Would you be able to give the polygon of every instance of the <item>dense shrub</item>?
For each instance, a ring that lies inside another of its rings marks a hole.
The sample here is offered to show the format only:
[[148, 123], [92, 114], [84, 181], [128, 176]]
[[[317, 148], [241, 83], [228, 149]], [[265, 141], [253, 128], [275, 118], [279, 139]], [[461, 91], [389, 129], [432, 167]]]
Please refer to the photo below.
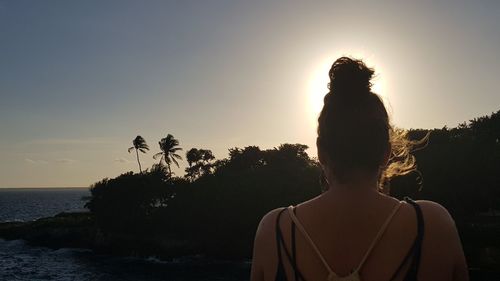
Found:
[[[317, 161], [309, 157], [305, 151], [307, 146], [299, 144], [284, 144], [274, 149], [262, 150], [256, 146], [229, 149], [229, 158], [213, 161], [213, 157], [195, 157], [194, 152], [203, 152], [211, 155], [208, 150], [191, 150], [191, 169], [185, 178], [173, 178], [165, 167], [158, 165], [141, 174], [125, 173], [113, 179], [104, 179], [91, 187], [92, 198], [88, 204], [100, 228], [107, 232], [126, 232], [141, 235], [161, 235], [190, 241], [193, 251], [213, 255], [247, 257], [251, 254], [252, 241], [259, 219], [267, 212], [275, 208], [298, 203], [320, 194], [321, 190], [319, 179], [320, 171]], [[429, 142], [425, 148], [415, 152], [419, 171], [393, 179], [390, 185], [391, 194], [397, 197], [409, 196], [415, 199], [427, 199], [437, 201], [449, 209], [464, 237], [482, 237], [469, 222], [481, 214], [492, 213], [500, 209], [500, 111], [489, 116], [475, 119], [451, 129], [445, 128], [431, 130]], [[498, 245], [497, 241], [484, 237], [480, 245], [471, 240], [464, 241], [466, 249]], [[429, 130], [410, 130], [409, 137], [420, 140]]]

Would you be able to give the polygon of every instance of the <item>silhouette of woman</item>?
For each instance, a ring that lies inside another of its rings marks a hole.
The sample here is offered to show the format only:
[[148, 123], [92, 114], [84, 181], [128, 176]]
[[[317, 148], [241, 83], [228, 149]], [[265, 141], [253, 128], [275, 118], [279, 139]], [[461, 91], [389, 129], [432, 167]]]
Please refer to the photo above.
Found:
[[329, 90], [324, 99], [324, 105], [319, 117], [317, 142], [318, 156], [328, 189], [319, 196], [295, 206], [273, 210], [263, 217], [256, 233], [251, 276], [251, 281], [264, 280], [327, 280], [362, 281], [401, 280], [468, 280], [467, 267], [459, 237], [453, 220], [445, 208], [431, 201], [414, 201], [408, 198], [400, 201], [380, 191], [384, 183], [393, 176], [404, 174], [415, 170], [415, 159], [410, 153], [410, 148], [416, 144], [408, 140], [405, 132], [392, 128], [386, 109], [379, 96], [371, 91], [371, 79], [375, 71], [366, 66], [362, 61], [342, 56], [334, 62], [329, 72], [330, 79]]

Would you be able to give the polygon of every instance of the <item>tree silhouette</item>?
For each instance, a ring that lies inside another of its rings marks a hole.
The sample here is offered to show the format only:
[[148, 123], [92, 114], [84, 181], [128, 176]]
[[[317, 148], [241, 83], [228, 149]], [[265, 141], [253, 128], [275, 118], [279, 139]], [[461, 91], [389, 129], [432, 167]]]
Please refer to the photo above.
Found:
[[191, 148], [193, 149], [188, 150], [186, 154], [186, 159], [188, 163], [189, 167], [185, 169], [186, 173], [185, 177], [192, 181], [193, 181], [202, 176], [211, 173], [214, 167], [214, 165], [211, 161], [215, 159], [215, 158], [211, 150], [203, 149]]
[[[92, 196], [86, 206], [91, 211], [97, 225], [117, 245], [123, 245], [126, 251], [148, 255], [170, 255], [183, 256], [203, 253], [208, 256], [234, 258], [248, 258], [251, 254], [251, 247], [255, 231], [262, 216], [276, 207], [293, 205], [317, 196], [321, 191], [321, 170], [319, 162], [306, 154], [307, 146], [302, 144], [282, 144], [274, 148], [261, 150], [258, 146], [252, 146], [231, 148], [226, 158], [215, 160], [210, 150], [202, 149], [189, 149], [186, 154], [188, 165], [185, 178], [172, 176], [168, 164], [182, 158], [175, 153], [181, 150], [173, 136], [169, 135], [160, 141], [162, 152], [155, 155], [155, 159], [162, 156], [161, 162], [140, 174], [127, 173], [113, 179], [105, 179], [93, 185], [91, 189]], [[500, 205], [500, 123], [500, 110], [488, 116], [479, 117], [454, 127], [428, 130], [414, 129], [408, 131], [408, 137], [413, 141], [421, 140], [430, 132], [429, 144], [423, 149], [414, 151], [419, 171], [393, 178], [390, 182], [390, 194], [400, 199], [407, 196], [417, 199], [428, 199], [439, 203], [446, 207], [456, 223], [468, 260], [478, 275], [483, 269], [486, 274], [499, 268], [500, 262], [495, 253], [490, 255], [485, 249], [496, 249], [500, 247], [498, 220]], [[175, 245], [168, 239], [187, 241], [176, 248], [162, 248], [166, 245]], [[117, 242], [124, 234], [131, 238], [123, 242]], [[479, 280], [500, 280], [499, 278], [484, 278]]]
[[138, 135], [133, 141], [133, 146], [128, 149], [128, 152], [131, 153], [135, 148], [137, 160], [139, 167], [140, 173], [142, 173], [142, 170], [141, 163], [140, 163], [138, 151], [141, 151], [142, 153], [146, 153], [147, 150], [149, 150], [149, 146], [147, 144], [145, 140], [142, 136]]
[[174, 163], [178, 168], [179, 166], [177, 159], [180, 160], [183, 158], [175, 152], [182, 150], [182, 148], [178, 147], [179, 141], [170, 134], [168, 134], [167, 137], [160, 139], [159, 146], [161, 151], [153, 156], [154, 160], [160, 157], [160, 163], [164, 161], [168, 169], [169, 175], [172, 175], [171, 168], [171, 164]]

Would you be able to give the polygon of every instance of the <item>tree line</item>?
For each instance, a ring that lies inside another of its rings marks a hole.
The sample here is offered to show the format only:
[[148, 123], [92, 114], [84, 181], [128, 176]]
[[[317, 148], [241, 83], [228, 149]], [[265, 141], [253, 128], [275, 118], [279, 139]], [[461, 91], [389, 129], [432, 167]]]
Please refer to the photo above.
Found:
[[[230, 148], [228, 157], [217, 160], [209, 149], [195, 148], [189, 149], [185, 155], [188, 164], [182, 177], [173, 175], [170, 166], [181, 160], [179, 142], [171, 134], [159, 142], [161, 152], [154, 156], [161, 161], [145, 171], [139, 166], [139, 173], [128, 172], [112, 179], [104, 179], [91, 186], [91, 199], [87, 204], [97, 225], [106, 233], [126, 233], [143, 237], [155, 235], [188, 241], [189, 247], [183, 247], [188, 252], [227, 257], [250, 257], [252, 241], [259, 220], [267, 212], [275, 208], [295, 204], [321, 194], [320, 164], [306, 153], [307, 146], [302, 144], [282, 144], [275, 148], [263, 150], [257, 146], [249, 146], [242, 148]], [[473, 255], [479, 249], [486, 247], [500, 247], [500, 228], [478, 230], [478, 221], [494, 216], [500, 207], [500, 110], [490, 115], [474, 119], [454, 127], [429, 130], [414, 129], [409, 131], [410, 139], [419, 140], [429, 132], [429, 142], [426, 148], [415, 151], [419, 172], [395, 178], [388, 184], [391, 195], [400, 198], [407, 196], [417, 199], [433, 200], [445, 206], [455, 219], [464, 243], [466, 254]], [[139, 164], [139, 153], [149, 150], [146, 142], [138, 136], [129, 151], [135, 150]]]
[[[185, 178], [192, 181], [205, 174], [211, 173], [215, 167], [212, 162], [215, 158], [211, 150], [192, 148], [186, 152], [186, 160], [189, 166], [185, 170]], [[178, 160], [182, 160], [182, 156], [177, 153], [183, 150], [179, 146], [179, 142], [173, 135], [169, 134], [167, 136], [159, 141], [160, 152], [153, 155], [153, 159], [160, 159], [159, 165], [165, 165], [167, 169], [167, 175], [172, 176], [173, 174], [171, 167], [172, 163], [179, 167]], [[133, 146], [128, 149], [129, 154], [130, 153], [135, 150], [140, 173], [142, 173], [142, 167], [139, 156], [139, 151], [145, 153], [149, 150], [149, 146], [142, 136], [138, 135], [132, 142]]]

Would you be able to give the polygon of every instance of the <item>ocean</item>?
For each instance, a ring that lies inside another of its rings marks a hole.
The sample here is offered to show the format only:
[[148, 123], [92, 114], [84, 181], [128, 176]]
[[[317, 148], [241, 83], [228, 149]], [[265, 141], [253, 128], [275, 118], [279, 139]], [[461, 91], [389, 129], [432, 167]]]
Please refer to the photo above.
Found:
[[[31, 247], [21, 240], [6, 241], [0, 238], [0, 281], [20, 280], [27, 281], [49, 280], [66, 281], [83, 281], [92, 280], [114, 281], [123, 280], [130, 281], [141, 280], [164, 281], [197, 280], [203, 281], [214, 280], [248, 280], [250, 263], [209, 260], [197, 257], [181, 257], [177, 259], [166, 261], [160, 260], [154, 257], [141, 258], [133, 257], [120, 257], [96, 254], [87, 249], [74, 249], [66, 248], [55, 250], [43, 247]], [[0, 222], [13, 221], [27, 221], [54, 215], [64, 211], [79, 211], [84, 210], [84, 198], [90, 194], [87, 188], [44, 188], [38, 189], [30, 188], [16, 189], [0, 189]]]

